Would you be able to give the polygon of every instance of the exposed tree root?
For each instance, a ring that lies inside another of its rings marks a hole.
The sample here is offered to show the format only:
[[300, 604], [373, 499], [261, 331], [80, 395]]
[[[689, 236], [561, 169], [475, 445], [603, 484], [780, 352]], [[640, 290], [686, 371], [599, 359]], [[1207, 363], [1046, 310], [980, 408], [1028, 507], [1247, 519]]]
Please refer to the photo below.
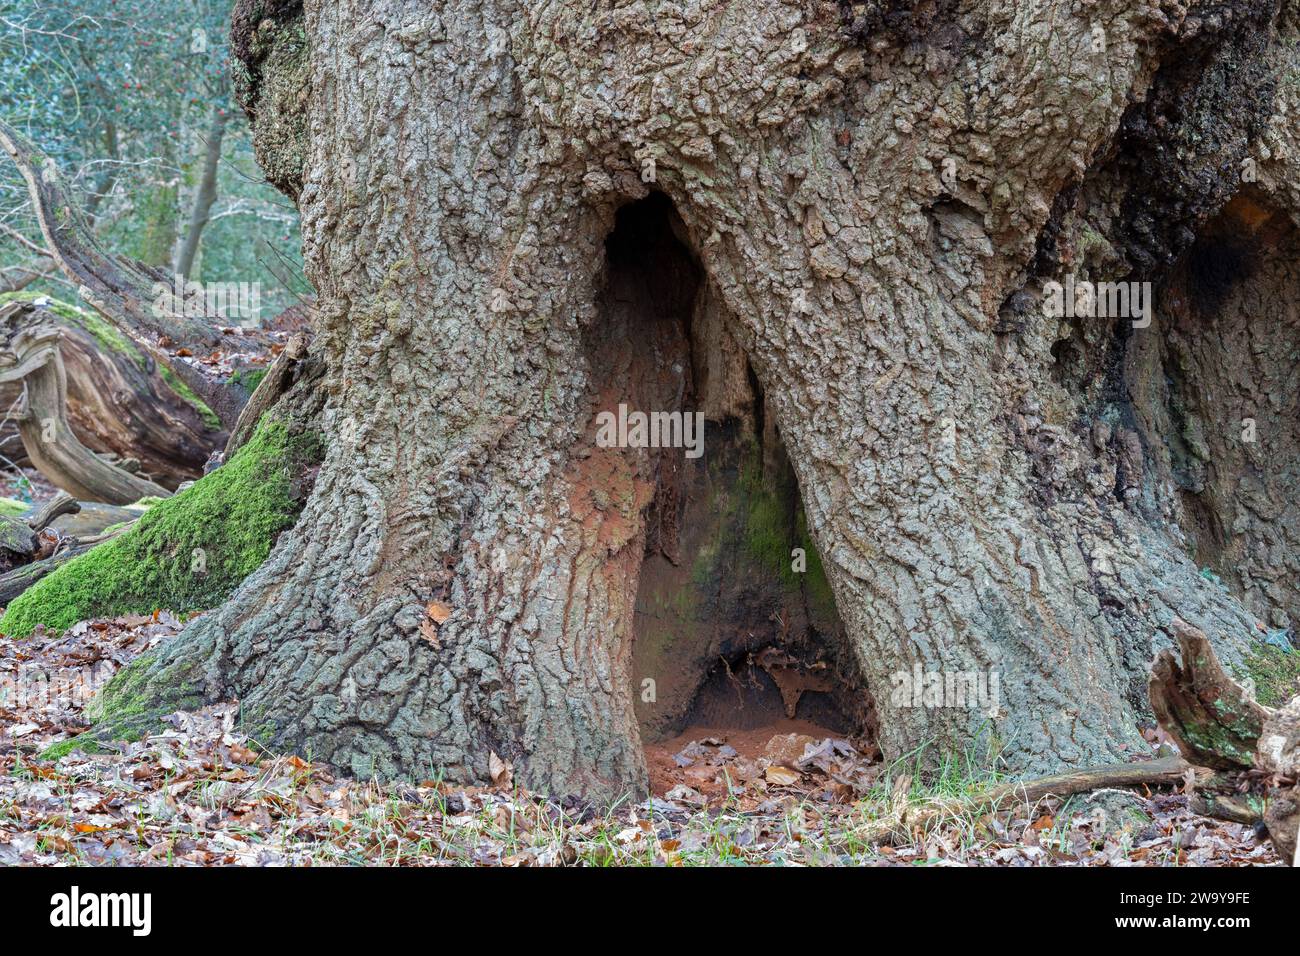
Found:
[[1213, 818], [1244, 825], [1256, 825], [1262, 821], [1262, 812], [1248, 801], [1228, 794], [1198, 793], [1192, 796], [1189, 802], [1190, 808], [1196, 813]]

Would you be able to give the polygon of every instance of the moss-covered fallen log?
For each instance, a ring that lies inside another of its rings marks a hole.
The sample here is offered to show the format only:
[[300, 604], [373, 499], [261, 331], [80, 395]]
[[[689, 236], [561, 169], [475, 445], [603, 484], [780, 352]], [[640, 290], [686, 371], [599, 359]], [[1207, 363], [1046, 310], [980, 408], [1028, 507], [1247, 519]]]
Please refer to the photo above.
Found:
[[67, 413], [67, 372], [60, 347], [64, 334], [57, 324], [48, 321], [49, 312], [27, 304], [15, 303], [0, 306], [0, 384], [22, 383], [21, 400], [17, 409], [12, 411], [27, 456], [47, 480], [80, 499], [125, 505], [144, 497], [167, 497], [168, 490], [137, 473], [137, 463], [117, 465], [84, 445], [72, 429]]
[[181, 493], [154, 506], [132, 528], [58, 568], [19, 596], [0, 619], [0, 633], [13, 637], [27, 637], [39, 627], [58, 633], [80, 620], [134, 613], [149, 613], [159, 608], [188, 612], [210, 608], [224, 600], [242, 580], [265, 560], [278, 534], [293, 524], [308, 490], [302, 476], [319, 455], [316, 437], [270, 418], [260, 425], [253, 437], [229, 462]]
[[[56, 299], [23, 293], [0, 295], [0, 305], [26, 306], [30, 311], [23, 321], [56, 326], [61, 334], [59, 349], [66, 371], [66, 415], [72, 430], [83, 444], [96, 453], [139, 461], [140, 471], [168, 489], [200, 476], [210, 453], [224, 444], [227, 437], [214, 413], [166, 367], [158, 363], [101, 316]], [[17, 460], [26, 455], [18, 436], [17, 423], [11, 420], [0, 426], [0, 439], [7, 457]], [[18, 402], [25, 388], [21, 380], [0, 384], [0, 407], [9, 408]]]
[[175, 279], [160, 270], [103, 249], [76, 200], [70, 195], [54, 160], [7, 123], [0, 121], [0, 146], [10, 156], [27, 185], [32, 208], [42, 232], [44, 244], [61, 271], [79, 290], [82, 299], [158, 364], [168, 368], [172, 376], [203, 401], [225, 427], [233, 425], [249, 395], [247, 389], [199, 365], [183, 361], [180, 346], [211, 348], [220, 345], [219, 315], [193, 316], [173, 301], [167, 308], [158, 308], [158, 298], [152, 291], [157, 283]]

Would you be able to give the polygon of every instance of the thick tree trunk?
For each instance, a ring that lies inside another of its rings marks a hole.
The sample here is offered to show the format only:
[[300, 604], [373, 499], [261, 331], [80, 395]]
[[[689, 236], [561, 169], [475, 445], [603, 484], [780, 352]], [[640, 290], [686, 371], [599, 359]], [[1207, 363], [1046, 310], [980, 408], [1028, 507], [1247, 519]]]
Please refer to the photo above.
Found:
[[[300, 523], [224, 608], [198, 621], [143, 668], [146, 692], [166, 703], [181, 685], [240, 700], [248, 727], [358, 773], [423, 774], [442, 767], [455, 779], [484, 779], [495, 751], [531, 786], [606, 796], [645, 786], [636, 704], [645, 676], [632, 668], [639, 577], [662, 552], [663, 515], [692, 515], [688, 501], [664, 510], [684, 459], [646, 449], [600, 447], [596, 415], [624, 403], [655, 412], [706, 407], [714, 423], [762, 421], [787, 452], [841, 623], [842, 653], [873, 696], [887, 756], [921, 745], [997, 747], [1018, 771], [1123, 759], [1137, 746], [1148, 662], [1175, 614], [1201, 626], [1230, 663], [1248, 651], [1264, 613], [1201, 573], [1180, 527], [1192, 505], [1171, 489], [1168, 462], [1183, 441], [1165, 430], [1177, 398], [1158, 389], [1178, 336], [1211, 334], [1177, 326], [1164, 299], [1154, 322], [1044, 319], [1037, 301], [1045, 281], [1065, 276], [1164, 280], [1168, 266], [1237, 188], [1193, 173], [1241, 162], [1270, 113], [1269, 72], [1295, 45], [1270, 41], [1272, 5], [1168, 11], [1099, 2], [1084, 20], [1065, 0], [877, 7], [817, 3], [442, 5], [378, 0], [237, 9], [235, 38], [260, 151], [273, 154], [277, 185], [300, 192], [306, 264], [319, 293], [318, 337], [327, 365], [329, 452]], [[632, 293], [655, 303], [621, 303], [614, 215], [654, 189], [670, 202], [702, 292], [682, 289], [683, 271], [643, 255]], [[690, 296], [711, 295], [734, 361], [753, 370], [749, 401], [729, 408], [697, 378], [705, 328], [679, 324]], [[998, 679], [1001, 700], [927, 706], [899, 688], [918, 671], [941, 679]], [[285, 90], [305, 90], [309, 136], [286, 143]], [[1150, 159], [1176, 150], [1193, 172], [1148, 182]]]

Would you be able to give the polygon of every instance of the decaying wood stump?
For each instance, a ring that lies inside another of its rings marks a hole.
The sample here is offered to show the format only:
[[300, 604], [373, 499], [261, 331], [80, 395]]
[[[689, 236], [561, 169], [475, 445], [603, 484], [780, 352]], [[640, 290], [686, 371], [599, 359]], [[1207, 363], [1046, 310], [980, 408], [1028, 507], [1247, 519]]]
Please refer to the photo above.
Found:
[[24, 303], [12, 303], [0, 308], [0, 383], [22, 382], [24, 389], [21, 408], [9, 416], [17, 421], [27, 455], [46, 478], [77, 498], [125, 505], [145, 497], [167, 497], [170, 491], [106, 460], [87, 448], [74, 433], [67, 417], [67, 378], [60, 350], [62, 332], [56, 324], [43, 320], [41, 312]]
[[[210, 413], [182, 394], [185, 389], [158, 364], [99, 318], [66, 309], [56, 302], [43, 305], [39, 299], [30, 303], [31, 311], [15, 319], [57, 326], [61, 334], [59, 349], [66, 371], [66, 415], [73, 432], [95, 453], [139, 461], [140, 472], [168, 489], [200, 476], [211, 450], [221, 447], [228, 437]], [[0, 451], [9, 459], [21, 463], [27, 458], [15, 423], [9, 420], [0, 425]], [[22, 381], [0, 382], [0, 409], [10, 409], [21, 403], [24, 387]], [[17, 309], [29, 303], [15, 303], [8, 307]]]
[[1222, 668], [1206, 635], [1180, 619], [1175, 619], [1173, 628], [1181, 653], [1181, 666], [1171, 649], [1164, 649], [1154, 660], [1149, 687], [1151, 707], [1160, 725], [1174, 738], [1183, 754], [1190, 762], [1215, 769], [1239, 769], [1252, 767], [1254, 751], [1268, 712]]
[[1256, 768], [1271, 775], [1271, 790], [1263, 818], [1278, 853], [1300, 867], [1297, 831], [1300, 824], [1300, 696], [1269, 715], [1262, 730], [1256, 753]]
[[1297, 866], [1297, 829], [1300, 813], [1300, 696], [1276, 711], [1258, 704], [1250, 692], [1226, 673], [1202, 631], [1177, 618], [1172, 626], [1179, 646], [1181, 662], [1170, 647], [1160, 651], [1153, 664], [1149, 684], [1151, 707], [1161, 727], [1176, 741], [1184, 757], [1193, 764], [1221, 770], [1196, 804], [1201, 811], [1238, 822], [1263, 822], [1278, 853]]

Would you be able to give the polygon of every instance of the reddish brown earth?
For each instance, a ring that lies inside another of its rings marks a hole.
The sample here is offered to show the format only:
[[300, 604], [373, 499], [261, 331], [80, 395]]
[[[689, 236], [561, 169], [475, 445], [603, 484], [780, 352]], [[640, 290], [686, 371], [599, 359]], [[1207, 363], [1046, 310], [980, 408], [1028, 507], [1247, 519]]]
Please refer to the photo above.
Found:
[[[827, 782], [827, 775], [812, 767], [805, 772], [793, 766], [811, 741], [817, 745], [829, 739], [853, 746], [840, 732], [803, 719], [777, 718], [762, 725], [745, 729], [695, 726], [670, 739], [645, 745], [645, 753], [649, 772], [651, 794], [664, 797], [678, 786], [688, 787], [712, 802], [728, 795], [765, 799], [774, 789], [808, 793]], [[842, 745], [838, 763], [852, 764], [858, 775], [873, 765], [867, 756], [872, 750], [858, 743], [855, 756], [847, 754]], [[777, 774], [769, 781], [768, 769], [773, 765], [785, 768], [799, 779], [785, 784]], [[679, 755], [692, 762], [683, 767], [675, 757]]]

